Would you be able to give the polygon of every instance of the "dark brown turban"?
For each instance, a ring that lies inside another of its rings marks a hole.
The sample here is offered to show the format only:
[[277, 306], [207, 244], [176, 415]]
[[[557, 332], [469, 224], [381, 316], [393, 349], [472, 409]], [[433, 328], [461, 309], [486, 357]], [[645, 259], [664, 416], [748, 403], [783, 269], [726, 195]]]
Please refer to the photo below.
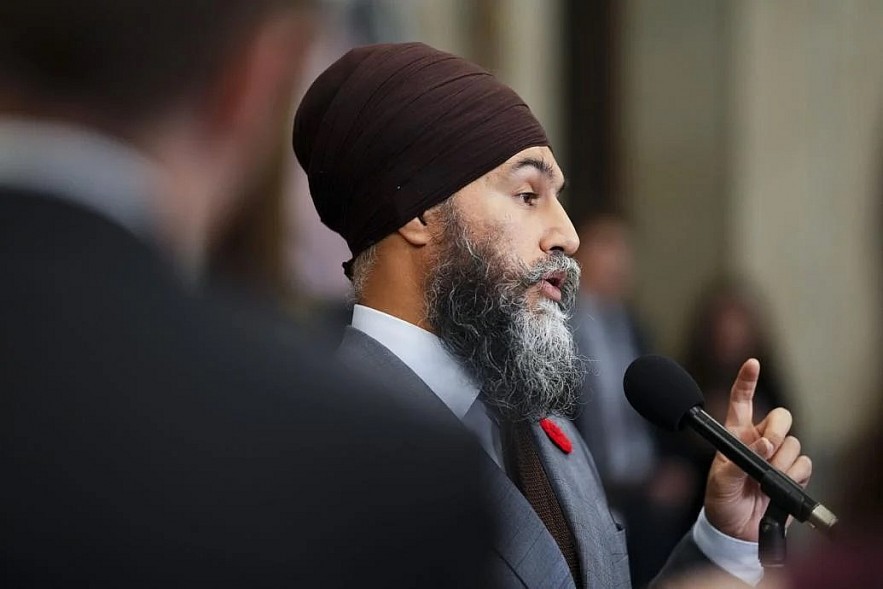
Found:
[[527, 147], [548, 145], [546, 133], [519, 96], [485, 70], [461, 58], [418, 43], [369, 45], [351, 50], [320, 75], [307, 92], [295, 116], [293, 146], [298, 159], [308, 176], [311, 195], [321, 219], [327, 226], [345, 238], [353, 257]]

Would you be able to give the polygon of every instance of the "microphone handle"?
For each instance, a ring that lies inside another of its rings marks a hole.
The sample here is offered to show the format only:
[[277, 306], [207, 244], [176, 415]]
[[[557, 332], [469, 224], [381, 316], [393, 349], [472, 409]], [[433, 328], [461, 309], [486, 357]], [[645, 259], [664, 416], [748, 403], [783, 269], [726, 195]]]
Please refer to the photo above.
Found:
[[836, 518], [823, 506], [809, 496], [803, 488], [786, 475], [772, 466], [734, 436], [697, 405], [691, 408], [685, 416], [688, 425], [708, 441], [719, 451], [732, 461], [760, 484], [765, 494], [780, 507], [801, 522], [809, 520], [812, 526], [828, 531], [836, 522]]

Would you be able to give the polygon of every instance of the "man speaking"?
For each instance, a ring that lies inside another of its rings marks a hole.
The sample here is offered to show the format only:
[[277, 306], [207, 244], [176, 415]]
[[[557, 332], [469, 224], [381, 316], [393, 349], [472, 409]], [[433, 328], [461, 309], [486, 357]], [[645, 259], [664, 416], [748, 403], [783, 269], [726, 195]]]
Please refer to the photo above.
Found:
[[[567, 416], [573, 409], [584, 370], [566, 322], [577, 290], [579, 269], [571, 258], [578, 246], [577, 235], [559, 199], [565, 180], [541, 125], [516, 93], [473, 63], [418, 43], [366, 46], [350, 51], [320, 75], [308, 91], [295, 117], [294, 151], [308, 175], [312, 197], [323, 222], [347, 240], [353, 259], [343, 264], [353, 282], [357, 304], [339, 354], [353, 370], [394, 385], [414, 411], [436, 414], [439, 420], [457, 421], [473, 432], [486, 450], [485, 481], [503, 529], [495, 545], [494, 580], [505, 587], [627, 587], [629, 579], [623, 531], [611, 516], [591, 456]], [[713, 465], [705, 509], [694, 528], [677, 549], [662, 575], [670, 576], [687, 564], [712, 562], [749, 583], [760, 579], [754, 541], [766, 498], [734, 467], [722, 458]], [[783, 410], [774, 411], [756, 427], [752, 422], [751, 401], [759, 367], [748, 361], [734, 383], [728, 424], [761, 454], [800, 482], [807, 482], [812, 468], [787, 435], [791, 417]]]

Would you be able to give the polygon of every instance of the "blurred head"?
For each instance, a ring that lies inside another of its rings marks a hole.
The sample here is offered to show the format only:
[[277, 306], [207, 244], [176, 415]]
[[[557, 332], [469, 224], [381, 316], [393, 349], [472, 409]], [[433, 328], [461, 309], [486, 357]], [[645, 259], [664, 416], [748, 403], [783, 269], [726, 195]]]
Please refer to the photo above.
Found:
[[516, 418], [533, 418], [571, 410], [583, 372], [566, 320], [578, 288], [578, 265], [571, 259], [580, 241], [558, 197], [565, 180], [541, 127], [516, 93], [474, 64], [419, 44], [365, 47], [343, 57], [314, 83], [297, 113], [294, 142], [298, 158], [308, 174], [313, 198], [324, 222], [346, 239], [353, 254], [352, 274], [357, 301], [434, 332], [483, 385], [484, 399]]
[[722, 296], [716, 303], [714, 311], [710, 318], [710, 350], [717, 362], [723, 366], [733, 366], [738, 365], [757, 351], [761, 341], [759, 318], [756, 309], [751, 308], [747, 300], [740, 299], [736, 296]]
[[4, 115], [56, 120], [94, 128], [136, 145], [159, 164], [166, 175], [156, 193], [174, 193], [160, 204], [159, 220], [170, 237], [198, 234], [203, 242], [220, 227], [235, 207], [234, 199], [260, 170], [280, 138], [279, 128], [286, 115], [303, 48], [304, 21], [293, 9], [301, 2], [286, 0], [81, 0], [72, 3], [54, 0], [3, 1], [0, 10], [0, 109]]
[[768, 333], [768, 327], [761, 301], [741, 280], [726, 279], [713, 282], [701, 295], [694, 306], [695, 311], [691, 320], [685, 360], [686, 367], [709, 397], [717, 389], [725, 395], [732, 380], [743, 362], [750, 357], [757, 357], [763, 366], [756, 401], [776, 406], [783, 403], [777, 372], [778, 368]]
[[586, 292], [604, 301], [619, 302], [628, 297], [632, 288], [633, 272], [633, 254], [630, 242], [630, 229], [624, 217], [614, 212], [600, 212], [586, 217], [579, 225], [580, 247], [576, 256], [582, 270], [581, 288]]

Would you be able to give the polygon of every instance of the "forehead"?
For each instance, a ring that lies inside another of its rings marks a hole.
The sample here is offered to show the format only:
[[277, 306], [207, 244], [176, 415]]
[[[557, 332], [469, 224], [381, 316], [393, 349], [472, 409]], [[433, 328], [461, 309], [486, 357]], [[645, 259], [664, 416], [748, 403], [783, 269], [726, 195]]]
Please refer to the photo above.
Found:
[[506, 180], [523, 176], [538, 175], [550, 181], [558, 188], [564, 183], [564, 175], [549, 147], [542, 146], [528, 148], [519, 152], [511, 157], [505, 162], [487, 174], [485, 178], [491, 181]]

